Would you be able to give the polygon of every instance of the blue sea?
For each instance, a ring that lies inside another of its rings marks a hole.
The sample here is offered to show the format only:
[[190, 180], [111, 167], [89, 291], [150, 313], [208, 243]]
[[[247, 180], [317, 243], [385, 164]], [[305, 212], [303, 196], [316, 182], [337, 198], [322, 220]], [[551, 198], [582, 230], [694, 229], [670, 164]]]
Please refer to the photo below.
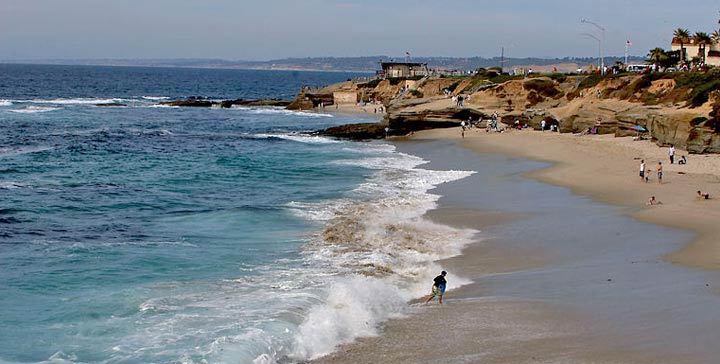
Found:
[[[457, 254], [475, 232], [438, 225], [424, 219], [422, 214], [436, 206], [437, 196], [428, 191], [437, 185], [469, 176], [472, 172], [423, 169], [424, 159], [399, 152], [386, 142], [348, 142], [310, 135], [306, 132], [365, 119], [320, 111], [294, 112], [275, 107], [195, 108], [166, 107], [159, 102], [197, 96], [218, 99], [292, 98], [302, 85], [320, 86], [364, 75], [343, 73], [24, 65], [0, 65], [0, 346], [0, 363], [288, 363], [320, 357], [359, 337], [376, 335], [382, 321], [403, 315], [408, 300], [422, 296], [440, 267], [432, 261]], [[123, 103], [126, 107], [98, 107], [98, 103]]]

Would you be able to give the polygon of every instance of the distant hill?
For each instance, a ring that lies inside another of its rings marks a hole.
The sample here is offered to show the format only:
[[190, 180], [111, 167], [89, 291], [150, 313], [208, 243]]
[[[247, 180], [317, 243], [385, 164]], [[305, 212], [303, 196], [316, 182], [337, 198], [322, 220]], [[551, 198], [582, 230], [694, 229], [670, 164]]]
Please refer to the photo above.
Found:
[[[373, 72], [379, 69], [379, 61], [404, 61], [404, 57], [372, 56], [363, 57], [328, 57], [288, 58], [264, 61], [250, 61], [214, 59], [59, 59], [2, 61], [6, 63], [51, 64], [60, 65], [88, 65], [111, 66], [162, 67], [208, 68], [227, 69], [298, 70]], [[458, 57], [412, 57], [413, 62], [427, 63], [430, 68], [437, 68], [449, 70], [474, 70], [481, 67], [485, 68], [499, 66], [501, 62], [500, 57], [487, 58], [479, 57], [462, 58]], [[504, 58], [504, 67], [508, 69], [526, 66], [551, 66], [556, 64], [586, 66], [590, 64], [597, 64], [597, 58], [583, 57], [566, 57], [553, 59], [539, 58]], [[622, 61], [623, 57], [610, 56], [605, 59], [606, 64], [611, 65], [618, 60]], [[629, 58], [629, 63], [643, 63], [645, 59], [641, 57], [633, 56]]]

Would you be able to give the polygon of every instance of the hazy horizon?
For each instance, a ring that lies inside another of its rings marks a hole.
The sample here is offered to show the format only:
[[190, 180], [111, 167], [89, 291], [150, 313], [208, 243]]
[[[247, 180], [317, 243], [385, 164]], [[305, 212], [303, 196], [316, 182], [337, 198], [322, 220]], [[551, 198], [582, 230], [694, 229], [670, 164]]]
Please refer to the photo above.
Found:
[[579, 22], [584, 16], [606, 28], [606, 55], [624, 55], [625, 41], [632, 41], [630, 55], [643, 56], [653, 47], [669, 48], [673, 29], [681, 27], [696, 31], [710, 32], [718, 28], [718, 4], [705, 0], [692, 0], [681, 2], [639, 0], [629, 3], [613, 0], [603, 2], [550, 0], [543, 2], [512, 0], [500, 4], [461, 0], [448, 4], [438, 4], [428, 0], [402, 1], [386, 4], [376, 0], [335, 2], [327, 0], [310, 0], [302, 2], [283, 0], [261, 3], [214, 0], [203, 2], [112, 0], [100, 2], [89, 0], [1, 0], [0, 5], [0, 60], [92, 59], [215, 59], [253, 61], [315, 57], [358, 57], [379, 54], [398, 57], [409, 51], [414, 56], [439, 57], [497, 57], [505, 46], [505, 56], [519, 58], [596, 57], [597, 42], [581, 33], [600, 34], [595, 27]]

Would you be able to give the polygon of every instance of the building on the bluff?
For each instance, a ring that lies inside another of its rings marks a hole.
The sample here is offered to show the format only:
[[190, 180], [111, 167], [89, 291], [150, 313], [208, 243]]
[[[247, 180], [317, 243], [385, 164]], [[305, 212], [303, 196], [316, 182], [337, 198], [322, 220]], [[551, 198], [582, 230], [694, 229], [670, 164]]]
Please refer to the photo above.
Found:
[[397, 62], [381, 62], [381, 76], [385, 78], [411, 77], [420, 76], [428, 76], [429, 71], [426, 63]]
[[697, 40], [694, 36], [681, 42], [681, 39], [676, 37], [672, 39], [671, 50], [674, 51], [681, 51], [681, 48], [684, 48], [685, 55], [684, 59], [688, 61], [692, 60], [695, 57], [703, 58], [703, 52], [704, 54], [705, 64], [711, 66], [720, 66], [720, 42], [716, 41], [712, 41], [706, 44]]

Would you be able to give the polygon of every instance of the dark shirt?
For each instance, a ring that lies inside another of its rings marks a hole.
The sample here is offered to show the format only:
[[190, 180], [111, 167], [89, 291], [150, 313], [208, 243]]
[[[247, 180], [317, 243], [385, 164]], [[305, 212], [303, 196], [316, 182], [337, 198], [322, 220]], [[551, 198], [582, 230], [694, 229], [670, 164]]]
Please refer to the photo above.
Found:
[[446, 285], [446, 281], [444, 277], [445, 276], [440, 275], [434, 278], [434, 286], [440, 287], [442, 285]]

